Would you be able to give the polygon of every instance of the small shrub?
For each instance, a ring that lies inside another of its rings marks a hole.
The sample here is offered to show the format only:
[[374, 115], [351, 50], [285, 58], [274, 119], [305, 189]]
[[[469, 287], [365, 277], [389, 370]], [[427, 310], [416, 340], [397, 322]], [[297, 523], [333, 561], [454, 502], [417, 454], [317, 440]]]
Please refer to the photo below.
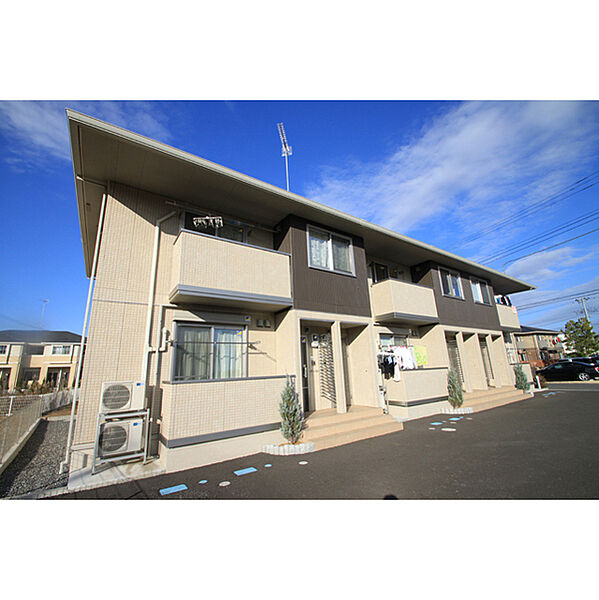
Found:
[[527, 379], [522, 367], [520, 364], [515, 366], [514, 370], [516, 382], [516, 388], [526, 392], [529, 390], [530, 384]]
[[448, 374], [448, 400], [453, 408], [458, 408], [462, 406], [463, 402], [463, 393], [461, 385], [457, 373], [453, 369], [449, 369]]
[[291, 444], [296, 444], [302, 436], [303, 420], [302, 411], [294, 388], [289, 378], [288, 378], [284, 389], [281, 394], [281, 400], [279, 406], [279, 411], [281, 418], [281, 433]]

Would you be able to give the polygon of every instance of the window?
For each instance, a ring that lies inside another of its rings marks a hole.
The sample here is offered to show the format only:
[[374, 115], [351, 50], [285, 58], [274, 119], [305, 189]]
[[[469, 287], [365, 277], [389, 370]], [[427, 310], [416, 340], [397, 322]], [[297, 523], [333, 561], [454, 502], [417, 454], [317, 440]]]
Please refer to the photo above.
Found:
[[247, 227], [241, 224], [230, 221], [224, 221], [222, 227], [206, 226], [202, 225], [196, 226], [193, 222], [193, 218], [201, 215], [186, 212], [185, 215], [185, 219], [184, 228], [192, 231], [196, 231], [217, 237], [245, 243], [247, 242]]
[[354, 275], [353, 252], [353, 245], [351, 239], [349, 238], [318, 229], [308, 227], [308, 258], [310, 267], [332, 271], [338, 273]]
[[463, 299], [463, 294], [459, 275], [455, 273], [452, 273], [444, 269], [440, 269], [440, 273], [443, 295], [451, 297]]
[[402, 271], [395, 267], [392, 267], [384, 264], [372, 262], [371, 269], [372, 279], [373, 283], [390, 279], [402, 279]]
[[176, 332], [174, 374], [172, 378], [176, 381], [190, 381], [216, 379], [240, 378], [244, 376], [244, 358], [246, 354], [246, 345], [244, 333], [244, 328], [195, 325], [178, 325]]
[[52, 346], [52, 354], [55, 355], [69, 355], [71, 350], [71, 346], [69, 345], [56, 345]]
[[408, 341], [407, 336], [403, 335], [384, 334], [380, 334], [380, 345], [382, 351], [386, 351], [390, 350], [394, 346], [408, 346]]
[[0, 345], [0, 355], [3, 355], [7, 353], [7, 345]]
[[26, 354], [31, 355], [42, 355], [44, 350], [44, 346], [42, 345], [27, 345], [26, 348]]
[[491, 303], [489, 291], [486, 283], [476, 280], [472, 280], [471, 283], [474, 300], [479, 303], [490, 305]]

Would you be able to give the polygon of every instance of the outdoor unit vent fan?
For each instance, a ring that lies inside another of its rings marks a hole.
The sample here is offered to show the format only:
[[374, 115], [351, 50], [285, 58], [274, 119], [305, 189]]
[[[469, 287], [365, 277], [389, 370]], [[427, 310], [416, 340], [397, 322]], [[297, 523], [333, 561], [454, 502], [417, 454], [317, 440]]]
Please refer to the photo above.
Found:
[[102, 385], [101, 408], [100, 413], [107, 414], [130, 411], [143, 410], [145, 403], [145, 385], [140, 382], [106, 382]]
[[142, 452], [143, 451], [144, 439], [144, 420], [140, 418], [133, 418], [106, 422], [101, 425], [98, 442], [98, 456], [103, 458]]

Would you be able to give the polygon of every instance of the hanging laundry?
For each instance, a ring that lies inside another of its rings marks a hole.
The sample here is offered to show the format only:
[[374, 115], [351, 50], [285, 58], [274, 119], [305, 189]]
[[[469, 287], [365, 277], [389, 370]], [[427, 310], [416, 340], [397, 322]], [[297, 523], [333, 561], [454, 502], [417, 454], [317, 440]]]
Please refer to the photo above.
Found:
[[393, 377], [394, 381], [401, 381], [401, 351], [400, 347], [396, 346], [393, 349], [395, 361], [395, 365]]

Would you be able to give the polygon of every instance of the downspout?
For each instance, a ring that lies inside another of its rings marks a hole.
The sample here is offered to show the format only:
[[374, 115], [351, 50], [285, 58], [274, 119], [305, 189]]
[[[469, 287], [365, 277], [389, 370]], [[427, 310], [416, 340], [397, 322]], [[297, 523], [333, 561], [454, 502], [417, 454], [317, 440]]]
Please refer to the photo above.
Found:
[[88, 318], [94, 284], [96, 275], [97, 263], [103, 227], [105, 212], [107, 193], [106, 190], [103, 195], [95, 246], [92, 268], [91, 272], [86, 306], [82, 330], [79, 355], [77, 362], [77, 373], [74, 387], [72, 407], [71, 411], [65, 457], [64, 461], [60, 465], [60, 474], [64, 473], [68, 470], [71, 456], [71, 449], [74, 426], [74, 420], [79, 394], [79, 388], [82, 369], [82, 359], [84, 352], [85, 339], [88, 322]]
[[151, 345], [151, 333], [152, 317], [154, 305], [155, 291], [155, 285], [157, 273], [160, 235], [160, 225], [164, 222], [177, 214], [176, 210], [163, 217], [156, 220], [155, 227], [155, 232], [152, 265], [150, 285], [148, 293], [147, 310], [145, 337], [145, 343], [144, 354], [142, 362], [141, 376], [140, 381], [146, 385], [147, 381], [149, 362], [149, 354], [155, 350]]

